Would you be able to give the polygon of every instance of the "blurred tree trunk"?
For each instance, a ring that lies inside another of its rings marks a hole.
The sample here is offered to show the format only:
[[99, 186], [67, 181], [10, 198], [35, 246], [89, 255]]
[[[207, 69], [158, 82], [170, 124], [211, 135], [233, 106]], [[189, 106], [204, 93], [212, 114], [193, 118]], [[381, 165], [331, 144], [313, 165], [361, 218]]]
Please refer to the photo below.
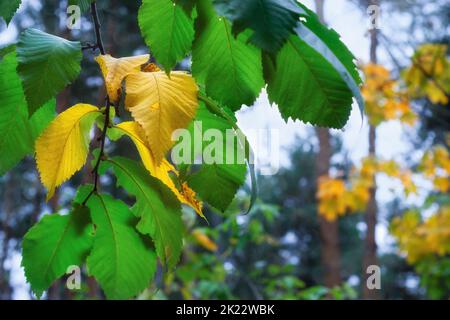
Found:
[[[374, 176], [373, 186], [370, 191], [370, 198], [368, 204], [365, 218], [366, 220], [366, 236], [364, 246], [363, 269], [363, 299], [378, 299], [378, 293], [376, 289], [370, 290], [367, 285], [367, 278], [371, 275], [367, 274], [368, 265], [378, 265], [376, 237], [377, 213], [376, 190], [376, 182]], [[377, 58], [378, 36], [378, 30], [374, 28], [369, 31], [370, 35], [370, 62], [376, 64], [378, 60]], [[370, 124], [369, 131], [369, 156], [374, 157], [376, 156], [376, 127]], [[379, 5], [379, 0], [370, 0], [369, 5]]]
[[[338, 220], [331, 222], [319, 215], [319, 221], [321, 241], [321, 256], [325, 286], [331, 288], [341, 284], [341, 277], [340, 270], [341, 258], [339, 241]], [[324, 175], [329, 175], [330, 161], [332, 154], [332, 150], [330, 140], [330, 133], [328, 129], [324, 128], [317, 128], [316, 132], [319, 142], [319, 151], [316, 163], [316, 172], [318, 178]], [[316, 6], [316, 11], [322, 23], [325, 23], [324, 14], [324, 0], [315, 0]]]

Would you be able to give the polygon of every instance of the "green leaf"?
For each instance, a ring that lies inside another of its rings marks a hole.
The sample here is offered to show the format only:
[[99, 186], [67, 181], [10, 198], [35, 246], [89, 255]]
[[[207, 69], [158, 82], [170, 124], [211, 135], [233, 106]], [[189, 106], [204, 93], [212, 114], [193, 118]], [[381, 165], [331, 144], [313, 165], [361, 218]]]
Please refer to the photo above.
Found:
[[202, 199], [223, 212], [228, 208], [236, 193], [245, 180], [246, 165], [226, 165], [212, 164], [210, 165], [203, 165], [199, 171], [188, 177], [188, 185], [199, 194]]
[[240, 109], [243, 104], [250, 105], [254, 102], [264, 84], [262, 72], [261, 53], [259, 49], [248, 43], [248, 32], [241, 33], [236, 38], [232, 35], [230, 22], [225, 18], [217, 16], [210, 2], [206, 0], [200, 0], [197, 5], [199, 16], [196, 22], [196, 38], [193, 45], [192, 62], [192, 72], [198, 83], [203, 84], [208, 95], [216, 100], [221, 104], [229, 107], [234, 111]]
[[267, 89], [270, 101], [277, 103], [282, 116], [287, 122], [287, 118], [297, 119], [319, 126], [335, 128], [342, 128], [348, 120], [350, 114], [352, 101], [352, 93], [341, 76], [331, 64], [326, 59], [297, 36], [292, 35], [277, 55], [275, 65], [271, 67], [267, 65], [270, 61], [266, 60], [266, 73], [269, 73]]
[[6, 23], [8, 25], [13, 17], [20, 6], [21, 2], [21, 0], [5, 0], [0, 2], [0, 17], [2, 17]]
[[146, 43], [149, 47], [157, 60], [164, 68], [168, 72], [181, 60], [186, 57], [190, 50], [194, 36], [194, 21], [185, 11], [181, 5], [177, 4], [170, 0], [144, 0], [139, 10], [138, 18], [140, 28]]
[[16, 51], [16, 46], [14, 45], [8, 45], [1, 48], [0, 49], [0, 61], [8, 54]]
[[191, 15], [196, 4], [197, 0], [174, 0], [174, 2], [182, 7], [188, 15]]
[[305, 6], [299, 3], [298, 5], [305, 11], [300, 15], [305, 18], [301, 20], [301, 24], [305, 26], [317, 35], [323, 42], [334, 54], [342, 63], [350, 74], [354, 80], [358, 85], [362, 83], [357, 67], [355, 63], [356, 58], [354, 56], [344, 43], [341, 41], [340, 36], [334, 29], [329, 28], [320, 22], [319, 18], [314, 12], [310, 10]]
[[173, 268], [179, 260], [182, 247], [183, 231], [183, 225], [181, 217], [181, 206], [177, 199], [171, 190], [157, 179], [153, 178], [143, 166], [135, 161], [121, 157], [114, 157], [102, 165], [112, 167], [117, 178], [117, 183], [129, 193], [136, 197], [136, 203], [133, 208], [133, 211], [140, 220], [136, 227], [140, 233], [150, 235], [155, 244], [156, 251], [162, 262], [167, 264], [169, 268]]
[[300, 9], [294, 1], [288, 0], [213, 0], [216, 9], [220, 15], [224, 16], [233, 21], [233, 33], [239, 33], [248, 28], [254, 31], [249, 39], [253, 43], [263, 50], [274, 53], [279, 50], [297, 25], [299, 18]]
[[81, 12], [87, 12], [90, 8], [91, 3], [95, 0], [69, 0], [69, 5], [76, 5], [80, 7]]
[[[203, 159], [203, 163], [198, 171], [186, 177], [188, 184], [202, 199], [218, 209], [222, 211], [226, 210], [233, 199], [238, 189], [245, 181], [246, 173], [245, 152], [237, 142], [237, 138], [231, 125], [227, 120], [213, 114], [206, 109], [203, 103], [200, 103], [195, 120], [189, 127], [192, 137], [200, 136], [208, 130], [212, 129], [219, 130], [224, 140], [222, 142], [223, 148], [214, 153], [219, 161], [211, 163], [207, 159]], [[202, 143], [200, 152], [204, 153], [205, 149], [216, 141], [207, 142], [202, 139]], [[227, 138], [227, 130], [231, 135], [235, 141]], [[244, 156], [243, 160], [238, 157], [239, 151]], [[197, 157], [197, 153], [192, 152], [193, 158]], [[228, 158], [234, 161], [227, 161], [227, 151], [228, 153]], [[233, 154], [229, 154], [230, 150]]]
[[38, 136], [42, 131], [54, 117], [55, 101], [53, 99], [37, 112], [29, 119], [27, 107], [20, 79], [16, 72], [17, 62], [15, 52], [9, 52], [0, 62], [0, 105], [2, 109], [0, 116], [0, 175], [2, 175], [16, 165], [24, 156], [33, 152], [34, 148], [34, 142]]
[[45, 216], [25, 234], [22, 244], [22, 252], [23, 256], [22, 265], [24, 267], [27, 280], [31, 285], [31, 288], [38, 298], [42, 295], [43, 291], [47, 289], [54, 281], [66, 273], [69, 266], [75, 265], [81, 267], [92, 245], [92, 227], [90, 223], [89, 211], [87, 207], [76, 205], [68, 215], [53, 214]]
[[360, 91], [359, 86], [362, 82], [355, 63], [356, 59], [346, 45], [342, 42], [338, 33], [334, 30], [329, 28], [321, 23], [317, 15], [306, 7], [299, 3], [303, 11], [301, 15], [303, 18], [295, 30], [298, 36], [330, 62], [339, 73], [350, 89], [355, 97], [359, 105], [361, 113], [363, 113], [364, 107], [364, 100]]
[[41, 106], [76, 78], [80, 71], [80, 62], [82, 57], [81, 46], [79, 42], [69, 41], [59, 37], [45, 33], [36, 29], [27, 29], [21, 34], [17, 47], [17, 56], [19, 64], [17, 69], [22, 81], [30, 115], [31, 115]]
[[[89, 274], [94, 276], [104, 291], [108, 299], [126, 299], [135, 296], [147, 287], [156, 270], [156, 255], [146, 244], [139, 234], [135, 231], [134, 227], [137, 221], [130, 209], [124, 203], [105, 194], [101, 195], [94, 193], [87, 202], [95, 228], [94, 243], [90, 254], [87, 259], [87, 265]], [[80, 190], [79, 199], [84, 199], [92, 187], [85, 187]]]
[[250, 194], [250, 203], [247, 210], [244, 214], [248, 214], [252, 209], [256, 201], [258, 192], [256, 174], [254, 160], [254, 153], [246, 136], [245, 136], [237, 125], [237, 120], [234, 114], [227, 108], [221, 107], [214, 101], [202, 93], [199, 94], [199, 99], [205, 103], [205, 105], [211, 113], [216, 115], [223, 119], [237, 132], [242, 133], [236, 137], [240, 138], [239, 139], [239, 148], [243, 149], [245, 153], [246, 163], [250, 176], [251, 183]]

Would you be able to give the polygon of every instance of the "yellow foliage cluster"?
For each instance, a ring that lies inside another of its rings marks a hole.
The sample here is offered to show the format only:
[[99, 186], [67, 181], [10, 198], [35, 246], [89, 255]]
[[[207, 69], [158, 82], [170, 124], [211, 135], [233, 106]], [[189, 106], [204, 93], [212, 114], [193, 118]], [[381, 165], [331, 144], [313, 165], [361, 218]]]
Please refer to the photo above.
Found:
[[412, 65], [404, 71], [403, 76], [408, 89], [408, 93], [415, 98], [421, 98], [426, 97], [435, 104], [441, 103], [445, 105], [449, 102], [448, 99], [450, 92], [450, 61], [447, 57], [447, 52], [448, 46], [441, 44], [424, 44], [417, 49], [412, 58]]
[[336, 219], [337, 217], [345, 214], [347, 210], [346, 200], [345, 202], [344, 196], [347, 192], [345, 184], [343, 180], [339, 179], [334, 179], [324, 176], [319, 178], [319, 183], [318, 188], [317, 197], [319, 201], [319, 213], [325, 217], [326, 219], [331, 221]]
[[362, 160], [361, 168], [353, 168], [349, 181], [347, 183], [342, 179], [325, 176], [320, 178], [317, 193], [317, 198], [319, 203], [318, 212], [328, 220], [333, 221], [339, 217], [349, 213], [364, 211], [370, 198], [370, 189], [373, 187], [375, 174], [380, 173], [384, 173], [389, 176], [399, 179], [403, 185], [405, 194], [416, 193], [416, 186], [412, 179], [412, 173], [408, 170], [402, 170], [398, 164], [394, 160], [382, 161], [372, 157], [367, 157]]
[[443, 146], [438, 146], [433, 149], [426, 152], [425, 153], [421, 161], [419, 166], [419, 170], [423, 173], [425, 177], [433, 181], [435, 189], [441, 192], [445, 193], [450, 190], [450, 156], [448, 150]]
[[[144, 165], [151, 175], [160, 180], [170, 188], [182, 203], [189, 205], [202, 217], [202, 203], [196, 199], [195, 192], [184, 183], [179, 189], [171, 178], [170, 173], [179, 176], [176, 168], [170, 164], [166, 158], [167, 151], [174, 145], [170, 135], [175, 129], [186, 128], [195, 115], [198, 104], [197, 97], [198, 89], [194, 79], [188, 73], [177, 71], [171, 72], [170, 76], [152, 64], [148, 64], [149, 55], [144, 55], [132, 57], [116, 58], [109, 55], [101, 55], [96, 58], [104, 78], [109, 100], [113, 104], [117, 104], [122, 94], [122, 86], [125, 82], [126, 93], [125, 106], [129, 110], [135, 121], [123, 122], [109, 129], [129, 136], [135, 144]], [[48, 188], [48, 200], [54, 193], [55, 188], [67, 180], [85, 164], [88, 153], [89, 134], [93, 122], [105, 111], [94, 106], [86, 104], [77, 104], [58, 115], [37, 140], [36, 145], [36, 158], [42, 183]]]
[[[413, 173], [410, 170], [401, 168], [398, 163], [393, 160], [382, 160], [371, 157], [367, 157], [362, 160], [360, 168], [353, 168], [349, 179], [346, 183], [343, 179], [324, 176], [319, 179], [317, 198], [319, 202], [318, 212], [327, 219], [332, 221], [345, 214], [364, 211], [370, 196], [370, 190], [373, 186], [374, 178], [377, 173], [383, 173], [390, 177], [398, 179], [402, 184], [405, 196], [417, 193], [417, 187], [412, 178]], [[423, 174], [424, 178], [428, 179], [432, 181], [436, 190], [443, 193], [449, 192], [450, 188], [450, 155], [447, 149], [443, 146], [438, 146], [431, 150], [426, 152], [423, 157], [418, 167], [418, 172]]]
[[375, 64], [368, 64], [363, 67], [365, 78], [365, 82], [362, 88], [362, 94], [365, 100], [366, 106], [365, 110], [371, 125], [377, 126], [384, 121], [393, 120], [399, 120], [405, 124], [412, 125], [415, 123], [417, 117], [411, 108], [409, 101], [407, 92], [401, 89], [397, 81], [393, 80], [388, 70], [383, 66]]
[[400, 250], [406, 254], [408, 262], [413, 264], [422, 258], [429, 255], [437, 255], [442, 256], [450, 253], [450, 206], [444, 206], [435, 214], [424, 221], [421, 221], [420, 213], [413, 211], [409, 211], [401, 217], [396, 217], [391, 224], [391, 233], [397, 238]]

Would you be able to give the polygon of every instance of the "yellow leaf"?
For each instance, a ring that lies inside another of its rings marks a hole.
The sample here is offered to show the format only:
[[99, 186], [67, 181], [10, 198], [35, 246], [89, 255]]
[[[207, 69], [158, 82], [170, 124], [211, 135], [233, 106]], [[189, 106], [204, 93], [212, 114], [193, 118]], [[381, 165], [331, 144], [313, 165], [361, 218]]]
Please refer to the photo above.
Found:
[[432, 103], [437, 104], [447, 105], [448, 103], [448, 98], [446, 94], [438, 87], [432, 82], [429, 82], [425, 88], [426, 93], [429, 99]]
[[172, 191], [177, 197], [179, 201], [190, 206], [202, 217], [204, 217], [202, 210], [202, 203], [196, 199], [196, 193], [185, 184], [182, 185], [182, 192], [179, 191], [169, 174], [171, 172], [178, 176], [177, 170], [164, 158], [159, 165], [157, 164], [145, 138], [145, 134], [140, 125], [136, 122], [128, 121], [130, 122], [123, 122], [115, 126], [120, 130], [131, 138], [137, 149], [145, 167], [150, 173], [154, 177], [158, 179], [171, 189]]
[[401, 173], [399, 178], [404, 187], [404, 191], [407, 196], [412, 193], [415, 194], [417, 193], [417, 188], [412, 179], [411, 172], [407, 171]]
[[159, 71], [155, 72], [140, 72], [127, 76], [126, 81], [126, 98], [125, 105], [130, 110], [133, 117], [143, 127], [149, 145], [157, 163], [160, 163], [165, 156], [166, 152], [173, 146], [174, 142], [171, 138], [174, 130], [181, 128], [186, 128], [195, 115], [198, 104], [197, 97], [198, 89], [194, 80], [191, 76], [183, 72], [172, 72], [169, 78], [164, 72]]
[[450, 187], [450, 182], [449, 177], [436, 177], [433, 182], [436, 189], [444, 193], [446, 193], [449, 191]]
[[110, 98], [113, 103], [117, 103], [120, 98], [121, 90], [121, 84], [124, 78], [131, 73], [140, 71], [140, 66], [146, 63], [149, 59], [149, 55], [147, 54], [145, 55], [133, 56], [131, 57], [115, 58], [109, 55], [98, 55], [95, 59], [99, 65], [103, 75], [108, 94]]
[[443, 146], [437, 146], [434, 151], [434, 157], [437, 165], [443, 169], [448, 175], [450, 172], [450, 155], [446, 148]]
[[202, 212], [202, 202], [197, 199], [195, 191], [194, 191], [188, 186], [187, 182], [183, 182], [181, 186], [182, 202], [191, 206], [201, 217], [206, 219]]
[[318, 212], [329, 221], [333, 221], [337, 219], [337, 217], [345, 214], [347, 209], [347, 203], [348, 197], [345, 196], [346, 191], [344, 181], [340, 179], [333, 179], [327, 176], [319, 177], [319, 184], [318, 186], [317, 197], [319, 201]]
[[198, 230], [194, 230], [192, 233], [194, 237], [199, 244], [206, 249], [215, 252], [213, 251], [217, 251], [218, 247], [216, 243], [213, 241], [206, 235], [204, 233], [197, 229]]
[[381, 161], [379, 164], [379, 170], [387, 175], [391, 177], [398, 177], [400, 174], [400, 169], [398, 164], [393, 160], [388, 160], [390, 161]]
[[38, 138], [35, 145], [37, 166], [40, 174], [41, 181], [48, 190], [47, 201], [53, 196], [55, 188], [68, 179], [85, 164], [88, 153], [90, 127], [97, 116], [101, 114], [97, 107], [87, 104], [77, 104], [58, 115]]

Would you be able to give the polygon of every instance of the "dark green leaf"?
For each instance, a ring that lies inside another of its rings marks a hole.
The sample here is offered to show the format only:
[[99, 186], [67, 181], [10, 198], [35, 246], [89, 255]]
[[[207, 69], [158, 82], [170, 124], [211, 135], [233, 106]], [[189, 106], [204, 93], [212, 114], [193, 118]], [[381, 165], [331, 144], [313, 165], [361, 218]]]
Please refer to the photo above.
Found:
[[79, 42], [69, 41], [59, 37], [34, 29], [27, 29], [21, 35], [17, 46], [18, 72], [21, 77], [28, 106], [30, 116], [41, 106], [76, 78], [80, 71], [80, 62], [82, 57], [81, 46]]
[[7, 25], [8, 25], [21, 4], [21, 0], [2, 0], [0, 3], [0, 17], [2, 17], [5, 21]]
[[285, 120], [289, 118], [301, 120], [319, 126], [335, 128], [342, 128], [349, 118], [352, 102], [352, 93], [345, 82], [336, 70], [326, 59], [297, 36], [293, 34], [277, 55], [274, 69], [267, 73], [271, 74], [268, 80], [268, 89], [269, 99], [277, 104], [282, 115]]
[[280, 49], [295, 27], [298, 23], [300, 10], [294, 1], [290, 0], [212, 0], [219, 14], [228, 18], [233, 22], [233, 29], [234, 33], [240, 33], [249, 27], [253, 32], [249, 40], [262, 49], [269, 52], [275, 52]]
[[306, 6], [299, 4], [305, 12], [301, 16], [305, 18], [301, 20], [303, 25], [305, 26], [317, 35], [323, 42], [334, 54], [342, 63], [351, 75], [355, 82], [359, 85], [362, 81], [358, 72], [357, 65], [356, 67], [355, 62], [356, 58], [354, 56], [344, 43], [341, 41], [340, 36], [334, 29], [329, 28], [321, 23], [317, 15], [313, 11], [309, 10]]
[[347, 47], [341, 40], [339, 34], [334, 30], [322, 24], [316, 14], [301, 4], [299, 4], [303, 11], [302, 15], [303, 18], [295, 30], [298, 36], [330, 62], [339, 73], [350, 89], [358, 102], [361, 112], [364, 110], [364, 102], [359, 87], [362, 82], [355, 63], [356, 59]]
[[69, 0], [69, 5], [78, 5], [80, 8], [81, 12], [87, 12], [90, 8], [91, 3], [95, 0]]

